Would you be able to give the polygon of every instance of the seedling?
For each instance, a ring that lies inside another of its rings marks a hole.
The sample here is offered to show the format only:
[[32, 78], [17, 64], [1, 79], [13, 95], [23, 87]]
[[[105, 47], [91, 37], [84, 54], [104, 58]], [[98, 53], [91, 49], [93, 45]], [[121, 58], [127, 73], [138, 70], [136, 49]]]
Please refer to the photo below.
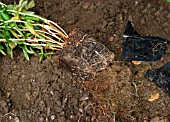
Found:
[[35, 49], [41, 50], [39, 51], [41, 52], [37, 54], [40, 56], [40, 61], [45, 55], [45, 57], [49, 57], [49, 55], [53, 54], [53, 51], [57, 50], [62, 50], [65, 45], [68, 38], [68, 36], [64, 30], [56, 23], [50, 20], [44, 18], [35, 14], [33, 11], [29, 11], [29, 9], [35, 6], [35, 4], [34, 0], [32, 0], [29, 2], [26, 0], [20, 0], [18, 5], [14, 1], [14, 4], [7, 5], [1, 2], [0, 3], [0, 52], [4, 55], [6, 55], [6, 51], [13, 59], [13, 50], [16, 46], [22, 49], [25, 57], [28, 61], [29, 59], [29, 54], [32, 54], [37, 55], [36, 51], [35, 53]]
[[[59, 60], [60, 60], [69, 66], [72, 71], [77, 71], [78, 75], [83, 79], [90, 79], [91, 77], [90, 75], [94, 76], [96, 72], [100, 71], [104, 69], [112, 62], [114, 58], [114, 54], [109, 51], [106, 47], [98, 42], [90, 36], [88, 36], [84, 33], [76, 32], [73, 33], [68, 36], [64, 30], [54, 22], [50, 20], [44, 18], [37, 15], [33, 12], [28, 10], [35, 6], [34, 0], [32, 0], [29, 2], [26, 0], [20, 0], [18, 4], [14, 3], [14, 4], [7, 5], [0, 2], [0, 52], [4, 55], [6, 55], [6, 51], [13, 59], [13, 48], [17, 47], [21, 48], [27, 60], [29, 60], [29, 54], [37, 55], [40, 57], [40, 61], [45, 57], [49, 58], [53, 54], [59, 54]], [[39, 50], [39, 53], [37, 54], [35, 50]]]

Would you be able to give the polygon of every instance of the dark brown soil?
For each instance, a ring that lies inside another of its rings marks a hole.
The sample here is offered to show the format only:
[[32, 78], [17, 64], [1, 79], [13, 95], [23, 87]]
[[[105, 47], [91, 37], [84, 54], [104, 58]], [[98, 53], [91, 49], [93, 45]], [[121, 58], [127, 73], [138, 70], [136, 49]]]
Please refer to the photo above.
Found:
[[[36, 0], [36, 6], [33, 10], [38, 14], [43, 16], [56, 22], [65, 29], [68, 34], [76, 28], [86, 33], [92, 34], [96, 39], [98, 41], [105, 45], [109, 50], [113, 52], [115, 56], [114, 63], [105, 70], [97, 73], [96, 77], [94, 81], [83, 81], [75, 78], [72, 72], [60, 64], [63, 63], [58, 61], [58, 56], [53, 56], [50, 60], [46, 59], [41, 62], [40, 63], [38, 57], [31, 56], [29, 63], [25, 58], [21, 50], [17, 49], [14, 52], [14, 59], [12, 59], [8, 56], [5, 57], [1, 55], [0, 60], [0, 122], [78, 122], [86, 122], [90, 121], [101, 122], [129, 122], [133, 121], [144, 122], [166, 122], [170, 121], [170, 99], [168, 95], [157, 87], [154, 83], [149, 82], [144, 76], [145, 72], [149, 69], [153, 68], [157, 68], [170, 61], [170, 44], [168, 47], [167, 55], [163, 57], [160, 61], [147, 63], [143, 63], [139, 65], [120, 61], [122, 42], [122, 37], [127, 21], [130, 20], [135, 27], [137, 31], [143, 35], [159, 36], [168, 40], [170, 40], [170, 4], [166, 3], [162, 0], [134, 0], [136, 1], [130, 0]], [[149, 102], [149, 97], [157, 93], [161, 94], [160, 95], [159, 99]], [[7, 4], [11, 3], [15, 0], [3, 0], [1, 1]]]

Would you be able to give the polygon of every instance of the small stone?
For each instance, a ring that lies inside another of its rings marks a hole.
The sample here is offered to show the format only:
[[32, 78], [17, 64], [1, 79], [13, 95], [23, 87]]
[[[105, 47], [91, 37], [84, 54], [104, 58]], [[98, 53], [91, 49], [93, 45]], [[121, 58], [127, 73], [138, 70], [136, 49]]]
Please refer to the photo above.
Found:
[[137, 6], [138, 5], [138, 1], [135, 1], [135, 6]]
[[55, 119], [55, 115], [51, 115], [50, 119], [51, 117], [51, 120], [53, 120]]
[[44, 118], [43, 117], [39, 117], [39, 121], [42, 122], [44, 121]]
[[83, 110], [83, 109], [79, 108], [79, 110], [82, 114]]
[[89, 98], [85, 93], [80, 99], [80, 101], [84, 101], [89, 99]]
[[65, 114], [63, 110], [61, 113], [60, 111], [60, 115], [64, 115]]
[[119, 20], [122, 21], [123, 19], [122, 14], [119, 14]]
[[11, 94], [12, 93], [8, 92], [6, 94], [6, 98], [9, 98]]
[[114, 37], [110, 37], [109, 40], [111, 43], [113, 41]]
[[15, 117], [14, 122], [20, 122], [18, 117]]
[[85, 9], [88, 9], [90, 5], [90, 2], [88, 1], [84, 3], [82, 7]]
[[70, 115], [70, 117], [72, 120], [74, 116], [72, 115]]
[[32, 79], [32, 82], [35, 82], [35, 79]]

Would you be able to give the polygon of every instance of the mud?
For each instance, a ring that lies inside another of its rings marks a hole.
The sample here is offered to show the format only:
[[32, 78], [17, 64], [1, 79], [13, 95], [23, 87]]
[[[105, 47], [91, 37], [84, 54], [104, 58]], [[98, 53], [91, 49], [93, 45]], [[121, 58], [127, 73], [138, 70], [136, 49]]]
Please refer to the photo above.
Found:
[[[170, 61], [170, 45], [168, 45], [167, 54], [160, 60], [156, 62], [149, 62], [136, 65], [130, 62], [125, 62], [121, 61], [122, 40], [124, 30], [128, 20], [130, 20], [137, 31], [138, 30], [142, 35], [151, 36], [158, 36], [170, 41], [170, 4], [166, 3], [162, 0], [154, 1], [156, 0], [137, 0], [133, 1], [129, 0], [125, 1], [121, 0], [58, 0], [36, 0], [36, 7], [33, 9], [36, 13], [56, 22], [68, 33], [72, 32], [76, 28], [88, 34], [92, 34], [96, 40], [106, 46], [109, 50], [113, 52], [115, 57], [113, 64], [102, 71], [97, 73], [94, 81], [83, 81], [74, 77], [74, 74], [69, 70], [61, 65], [58, 55], [53, 56], [50, 60], [46, 59], [39, 63], [39, 58], [31, 55], [29, 63], [24, 57], [21, 50], [17, 49], [14, 52], [14, 59], [12, 59], [8, 56], [0, 56], [0, 121], [5, 122], [71, 122], [79, 121], [82, 122], [86, 121], [105, 122], [117, 121], [122, 122], [130, 121], [153, 122], [159, 121], [166, 122], [170, 121], [170, 99], [168, 95], [160, 89], [153, 83], [148, 81], [144, 76], [144, 75], [148, 69], [158, 68], [164, 64]], [[148, 100], [149, 96], [159, 93], [160, 97], [152, 102]], [[1, 1], [7, 4], [11, 3], [15, 0], [3, 0]]]

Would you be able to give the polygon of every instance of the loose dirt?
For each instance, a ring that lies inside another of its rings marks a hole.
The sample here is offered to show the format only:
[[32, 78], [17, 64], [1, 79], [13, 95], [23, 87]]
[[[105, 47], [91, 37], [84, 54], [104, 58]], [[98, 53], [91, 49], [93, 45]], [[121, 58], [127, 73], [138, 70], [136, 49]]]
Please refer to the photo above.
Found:
[[[147, 0], [92, 0], [36, 0], [36, 5], [33, 9], [36, 13], [56, 22], [68, 33], [72, 32], [75, 28], [85, 33], [93, 35], [95, 39], [107, 47], [108, 49], [114, 53], [114, 62], [104, 70], [97, 73], [93, 81], [83, 81], [75, 76], [70, 70], [62, 65], [63, 62], [59, 61], [58, 55], [52, 56], [51, 60], [45, 59], [41, 62], [39, 62], [39, 57], [31, 56], [29, 61], [26, 60], [21, 50], [17, 48], [14, 52], [14, 59], [12, 59], [8, 56], [0, 56], [0, 121], [3, 122], [86, 122], [92, 121], [97, 122], [149, 122], [166, 122], [170, 121], [170, 97], [153, 83], [148, 81], [144, 76], [144, 75], [148, 69], [157, 68], [170, 61], [170, 45], [168, 45], [167, 55], [163, 57], [160, 61], [147, 63], [142, 63], [138, 65], [135, 65], [130, 62], [121, 62], [122, 38], [124, 30], [128, 20], [130, 20], [135, 28], [141, 35], [158, 36], [170, 40], [170, 4], [163, 1]], [[159, 93], [159, 98], [150, 102], [149, 98]], [[7, 4], [11, 3], [15, 0], [3, 0], [1, 1]]]

